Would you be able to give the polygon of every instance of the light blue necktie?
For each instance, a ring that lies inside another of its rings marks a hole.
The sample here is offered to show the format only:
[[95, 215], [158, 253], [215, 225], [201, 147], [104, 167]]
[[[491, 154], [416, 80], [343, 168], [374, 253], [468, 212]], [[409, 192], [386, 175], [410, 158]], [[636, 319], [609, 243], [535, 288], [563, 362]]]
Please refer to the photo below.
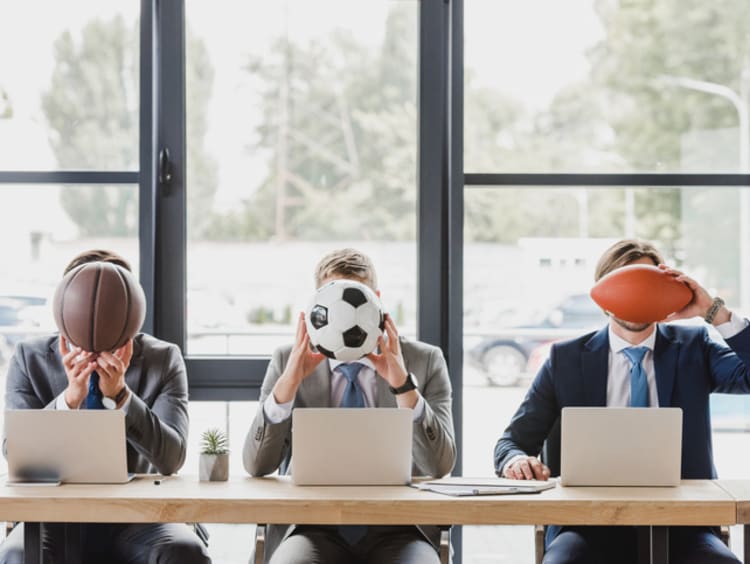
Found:
[[347, 382], [339, 407], [356, 408], [360, 408], [365, 407], [365, 401], [364, 394], [357, 378], [360, 371], [364, 366], [362, 363], [354, 362], [356, 363], [348, 363], [340, 364], [338, 368], [342, 375], [346, 378]]
[[[360, 371], [364, 366], [362, 363], [354, 362], [356, 363], [345, 363], [338, 365], [338, 369], [347, 380], [347, 384], [339, 406], [343, 408], [365, 408], [364, 394], [357, 378]], [[363, 525], [343, 525], [338, 527], [339, 534], [350, 546], [354, 546], [367, 533], [367, 526]]]
[[630, 403], [630, 407], [649, 407], [649, 391], [646, 373], [642, 365], [642, 361], [646, 353], [649, 349], [646, 347], [628, 347], [621, 350], [631, 362], [630, 378], [631, 392]]
[[103, 395], [99, 387], [99, 377], [98, 373], [94, 371], [90, 376], [89, 385], [89, 391], [85, 401], [85, 405], [86, 409], [105, 409], [102, 400]]

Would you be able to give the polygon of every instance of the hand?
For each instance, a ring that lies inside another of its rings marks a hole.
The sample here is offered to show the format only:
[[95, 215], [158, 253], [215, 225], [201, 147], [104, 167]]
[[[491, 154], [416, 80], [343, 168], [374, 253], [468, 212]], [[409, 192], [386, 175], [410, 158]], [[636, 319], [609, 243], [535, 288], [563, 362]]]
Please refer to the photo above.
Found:
[[104, 352], [100, 353], [96, 360], [97, 365], [96, 370], [99, 375], [99, 387], [103, 395], [107, 397], [114, 398], [122, 389], [125, 385], [125, 374], [129, 365], [133, 352], [133, 340], [129, 339], [127, 343], [118, 349], [114, 353]]
[[386, 314], [385, 321], [385, 333], [387, 340], [380, 336], [378, 339], [378, 345], [380, 349], [380, 353], [373, 352], [367, 356], [372, 362], [377, 373], [386, 380], [391, 387], [396, 388], [401, 387], [406, 382], [408, 375], [404, 362], [397, 330], [393, 321], [390, 315]]
[[299, 386], [304, 379], [310, 375], [313, 371], [326, 357], [311, 348], [305, 322], [304, 313], [301, 312], [298, 319], [295, 342], [284, 370], [274, 387], [273, 392], [274, 397], [278, 403], [285, 403], [293, 399]]
[[530, 457], [520, 458], [512, 462], [509, 466], [505, 468], [503, 472], [508, 478], [522, 480], [524, 479], [529, 480], [535, 479], [545, 481], [550, 477], [550, 469], [545, 465], [536, 457]]
[[68, 381], [68, 385], [64, 393], [64, 398], [69, 408], [74, 409], [78, 409], [85, 399], [88, 393], [88, 388], [90, 376], [97, 366], [95, 353], [87, 352], [76, 346], [68, 347], [68, 343], [64, 336], [60, 335], [59, 344], [59, 350], [61, 355], [64, 368]]
[[[676, 280], [684, 283], [690, 288], [693, 293], [693, 298], [681, 311], [670, 314], [664, 321], [673, 321], [679, 319], [684, 319], [694, 317], [704, 318], [713, 303], [713, 299], [709, 293], [697, 282], [680, 271], [660, 263], [659, 268], [665, 272], [673, 276]], [[719, 324], [729, 320], [730, 314], [729, 310], [723, 307], [714, 319], [714, 324]]]

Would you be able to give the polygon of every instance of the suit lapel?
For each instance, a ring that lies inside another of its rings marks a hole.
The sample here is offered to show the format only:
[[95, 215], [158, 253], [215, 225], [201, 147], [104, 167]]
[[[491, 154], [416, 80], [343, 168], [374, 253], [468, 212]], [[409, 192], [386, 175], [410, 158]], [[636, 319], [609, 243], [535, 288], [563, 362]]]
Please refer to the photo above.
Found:
[[606, 326], [592, 337], [586, 344], [582, 357], [583, 388], [585, 397], [585, 405], [596, 407], [606, 407], [606, 397], [608, 370], [609, 344], [608, 333], [608, 327]]
[[677, 340], [671, 339], [663, 330], [661, 325], [657, 325], [657, 331], [654, 352], [654, 363], [659, 405], [661, 407], [667, 407], [671, 406], [672, 400], [672, 393], [674, 386], [681, 343]]
[[300, 398], [304, 398], [305, 405], [300, 407], [310, 406], [313, 407], [336, 407], [331, 405], [331, 380], [332, 374], [328, 360], [323, 360], [315, 369], [312, 374], [302, 381], [300, 392]]

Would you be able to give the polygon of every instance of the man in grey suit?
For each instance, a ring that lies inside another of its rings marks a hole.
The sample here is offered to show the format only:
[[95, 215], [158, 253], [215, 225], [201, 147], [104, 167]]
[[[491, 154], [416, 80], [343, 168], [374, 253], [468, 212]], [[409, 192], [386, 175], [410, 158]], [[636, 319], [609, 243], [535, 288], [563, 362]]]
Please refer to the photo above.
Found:
[[[379, 351], [360, 359], [354, 378], [363, 395], [365, 407], [399, 407], [413, 409], [413, 474], [440, 477], [450, 472], [455, 463], [456, 451], [451, 410], [451, 387], [446, 365], [440, 349], [424, 343], [407, 341], [399, 337], [393, 320], [386, 315], [385, 328], [386, 339], [380, 338]], [[294, 407], [339, 407], [347, 390], [347, 367], [312, 350], [303, 315], [299, 315], [295, 345], [279, 348], [273, 355], [262, 386], [258, 410], [247, 435], [243, 451], [245, 469], [254, 477], [278, 471], [287, 474], [291, 457], [291, 413]], [[269, 526], [266, 544], [266, 561], [275, 564], [293, 564], [312, 563], [341, 564], [357, 561], [372, 563], [392, 562], [422, 564], [438, 563], [439, 530], [435, 527], [419, 526], [363, 527], [309, 526]], [[315, 275], [316, 288], [334, 279], [351, 279], [366, 284], [379, 294], [374, 267], [367, 256], [353, 249], [343, 249], [331, 252], [319, 262]]]
[[[99, 393], [113, 400], [109, 405], [125, 411], [128, 472], [170, 474], [176, 472], [185, 461], [188, 427], [186, 370], [180, 351], [176, 346], [141, 333], [113, 353], [90, 353], [69, 345], [60, 335], [35, 338], [19, 343], [9, 365], [6, 386], [6, 409], [84, 409], [93, 372], [98, 375]], [[89, 524], [82, 527], [82, 550], [84, 562], [109, 562], [163, 564], [202, 564], [211, 562], [203, 543], [186, 524]], [[23, 524], [14, 529], [0, 547], [0, 563], [19, 563], [23, 561]], [[65, 273], [82, 264], [95, 261], [111, 262], [130, 270], [128, 263], [121, 257], [109, 251], [93, 250], [78, 255], [67, 267]], [[64, 560], [60, 527], [52, 526], [45, 530], [42, 546], [46, 556], [55, 562]]]

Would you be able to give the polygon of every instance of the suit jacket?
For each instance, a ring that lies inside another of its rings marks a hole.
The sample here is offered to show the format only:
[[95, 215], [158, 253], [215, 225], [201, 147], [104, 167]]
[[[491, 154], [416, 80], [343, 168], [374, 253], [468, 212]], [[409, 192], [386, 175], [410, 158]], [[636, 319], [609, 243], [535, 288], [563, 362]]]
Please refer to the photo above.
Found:
[[[129, 472], [158, 472], [164, 474], [175, 473], [185, 461], [188, 430], [188, 411], [187, 377], [184, 362], [178, 347], [145, 334], [138, 334], [134, 339], [133, 354], [124, 378], [132, 393], [126, 416], [127, 462]], [[7, 371], [5, 404], [8, 409], [55, 409], [57, 398], [67, 387], [67, 380], [59, 350], [59, 336], [34, 338], [18, 344]], [[3, 454], [6, 445], [3, 436]]]
[[[750, 393], [750, 326], [727, 341], [728, 347], [711, 340], [705, 328], [658, 324], [654, 352], [655, 376], [660, 407], [679, 407], [683, 409], [682, 479], [702, 479], [717, 478], [713, 462], [709, 405], [709, 396], [712, 392], [735, 393]], [[518, 454], [538, 455], [545, 440], [558, 419], [562, 408], [570, 406], [606, 406], [609, 346], [608, 331], [606, 327], [599, 331], [552, 347], [550, 357], [538, 373], [521, 405], [496, 445], [494, 455], [495, 468], [499, 471], [509, 459]]]
[[[403, 357], [407, 370], [415, 375], [420, 392], [425, 400], [424, 418], [413, 425], [413, 474], [441, 477], [450, 472], [455, 464], [456, 452], [451, 406], [452, 402], [452, 392], [446, 364], [439, 348], [424, 343], [408, 341], [401, 339]], [[291, 350], [291, 345], [275, 350], [263, 382], [257, 411], [246, 438], [243, 451], [243, 462], [246, 469], [253, 476], [266, 475], [278, 470], [285, 474], [291, 458], [291, 418], [276, 424], [268, 423], [264, 417], [263, 404], [286, 366]], [[331, 407], [331, 373], [328, 361], [322, 361], [312, 374], [303, 380], [294, 399], [294, 407]], [[266, 555], [268, 559], [278, 544], [292, 532], [294, 525], [268, 527]], [[377, 397], [376, 402], [379, 407], [397, 407], [397, 402], [384, 379], [377, 376]], [[435, 546], [439, 541], [439, 529], [432, 527], [421, 527], [422, 532]]]

